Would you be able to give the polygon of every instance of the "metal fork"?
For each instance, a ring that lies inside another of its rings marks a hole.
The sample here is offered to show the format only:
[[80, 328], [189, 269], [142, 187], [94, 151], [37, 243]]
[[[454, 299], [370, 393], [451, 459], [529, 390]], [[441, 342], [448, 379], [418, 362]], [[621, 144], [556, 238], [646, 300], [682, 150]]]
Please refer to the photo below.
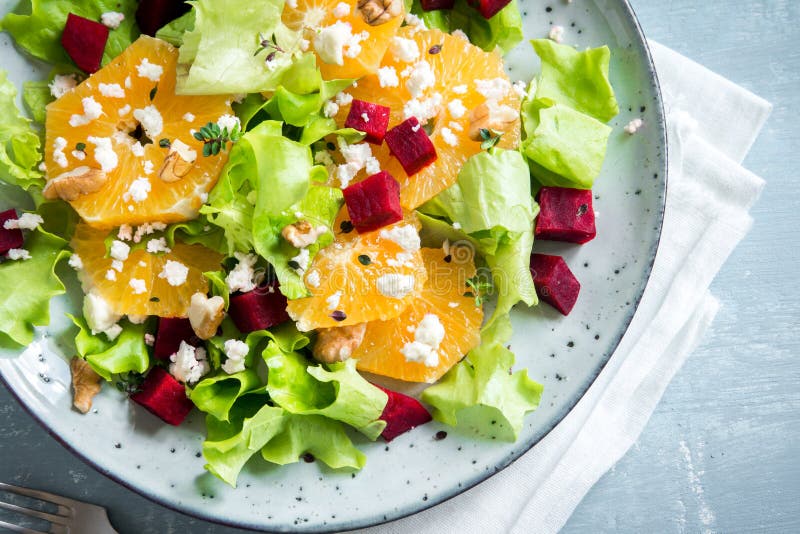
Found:
[[[59, 534], [117, 534], [109, 521], [105, 508], [42, 491], [28, 489], [0, 482], [0, 491], [20, 495], [52, 504], [57, 506], [56, 513], [49, 513], [23, 507], [0, 500], [0, 508], [50, 522], [51, 526], [49, 532]], [[46, 534], [39, 531], [19, 526], [0, 520], [0, 529], [4, 528], [16, 532], [27, 534]]]

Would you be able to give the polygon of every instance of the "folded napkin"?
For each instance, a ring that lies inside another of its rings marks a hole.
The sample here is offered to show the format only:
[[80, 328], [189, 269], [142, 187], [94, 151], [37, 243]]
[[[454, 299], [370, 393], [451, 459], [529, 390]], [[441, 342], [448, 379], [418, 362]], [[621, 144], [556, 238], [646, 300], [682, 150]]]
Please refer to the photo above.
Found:
[[371, 534], [386, 533], [543, 533], [559, 531], [591, 486], [622, 457], [637, 439], [670, 381], [711, 324], [720, 304], [707, 290], [718, 270], [752, 225], [749, 209], [765, 183], [740, 165], [771, 111], [771, 104], [662, 45], [651, 41], [650, 45], [663, 94], [669, 141], [669, 182], [662, 237], [651, 277], [632, 323], [616, 351], [591, 388], [564, 420], [528, 453], [491, 479], [440, 505], [410, 517], [363, 531]]

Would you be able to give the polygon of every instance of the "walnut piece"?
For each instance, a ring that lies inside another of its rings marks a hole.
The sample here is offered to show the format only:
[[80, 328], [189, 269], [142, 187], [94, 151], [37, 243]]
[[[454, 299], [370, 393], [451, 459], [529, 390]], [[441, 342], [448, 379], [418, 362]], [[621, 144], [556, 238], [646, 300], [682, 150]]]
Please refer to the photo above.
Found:
[[106, 173], [99, 169], [91, 168], [87, 166], [81, 166], [69, 171], [65, 172], [48, 181], [42, 193], [46, 199], [53, 200], [59, 198], [68, 201], [74, 200], [81, 196], [95, 192], [101, 188], [107, 179]]
[[314, 346], [312, 352], [315, 359], [324, 363], [331, 363], [347, 360], [363, 341], [366, 329], [366, 323], [360, 323], [355, 325], [324, 329], [320, 329]]
[[296, 248], [301, 249], [309, 246], [317, 241], [318, 237], [328, 231], [328, 227], [322, 226], [314, 228], [308, 221], [300, 220], [298, 222], [288, 225], [282, 229], [281, 234], [286, 241]]
[[88, 413], [92, 406], [92, 399], [100, 392], [102, 384], [102, 379], [91, 367], [86, 361], [76, 356], [70, 361], [70, 368], [72, 375], [73, 397], [73, 406], [82, 413]]
[[194, 166], [194, 161], [190, 162], [183, 159], [177, 151], [176, 152], [172, 152], [166, 157], [162, 166], [158, 174], [161, 180], [168, 183], [177, 182], [186, 176]]
[[359, 0], [358, 7], [364, 20], [369, 24], [373, 26], [383, 25], [403, 13], [403, 4], [402, 0]]
[[198, 292], [192, 295], [188, 312], [188, 316], [193, 330], [198, 337], [204, 340], [209, 339], [215, 335], [225, 315], [224, 308], [225, 303], [223, 297], [217, 296], [209, 298], [204, 293]]
[[487, 101], [477, 106], [470, 112], [469, 119], [470, 120], [468, 133], [471, 140], [478, 141], [484, 140], [479, 132], [483, 129], [491, 131], [506, 132], [513, 128], [515, 122], [518, 118], [519, 114], [512, 108], [506, 105], [499, 105], [493, 101]]

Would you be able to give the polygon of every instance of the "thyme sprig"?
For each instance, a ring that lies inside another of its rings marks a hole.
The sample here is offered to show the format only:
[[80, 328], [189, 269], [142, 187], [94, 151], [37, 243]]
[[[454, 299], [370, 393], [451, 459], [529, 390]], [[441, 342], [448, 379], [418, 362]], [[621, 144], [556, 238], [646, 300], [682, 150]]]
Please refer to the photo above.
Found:
[[263, 34], [259, 33], [259, 48], [255, 51], [254, 56], [256, 56], [262, 52], [269, 49], [271, 51], [266, 57], [265, 61], [269, 63], [273, 61], [278, 53], [283, 53], [286, 51], [278, 45], [275, 35], [271, 35], [269, 39], [263, 36]]
[[193, 134], [196, 140], [205, 142], [202, 151], [204, 157], [208, 157], [212, 155], [218, 155], [222, 149], [226, 149], [228, 142], [235, 143], [241, 138], [242, 134], [239, 124], [236, 124], [230, 132], [227, 127], [221, 128], [217, 123], [209, 122]]
[[482, 140], [483, 140], [480, 146], [482, 150], [488, 150], [495, 146], [499, 142], [503, 132], [498, 131], [493, 129], [481, 128], [479, 131]]
[[469, 291], [465, 292], [463, 296], [472, 297], [475, 299], [475, 306], [480, 308], [493, 289], [492, 283], [485, 279], [483, 279], [478, 275], [466, 280], [466, 285], [469, 289]]

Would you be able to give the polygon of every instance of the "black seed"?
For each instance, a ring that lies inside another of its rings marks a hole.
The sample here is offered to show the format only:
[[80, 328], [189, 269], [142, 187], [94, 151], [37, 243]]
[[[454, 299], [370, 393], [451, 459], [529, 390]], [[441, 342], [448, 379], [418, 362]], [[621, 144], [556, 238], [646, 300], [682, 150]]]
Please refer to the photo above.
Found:
[[163, 138], [159, 140], [159, 146], [162, 148], [168, 148], [172, 145], [171, 144], [170, 140], [166, 138]]
[[149, 299], [150, 302], [160, 302], [160, 298], [155, 296]]
[[346, 315], [343, 311], [339, 310], [336, 310], [329, 316], [333, 319], [340, 322], [341, 321], [345, 320], [347, 316]]
[[452, 260], [452, 255], [449, 254], [444, 257], [444, 261], [447, 263], [450, 263]]
[[362, 265], [366, 266], [371, 264], [371, 260], [369, 256], [363, 254], [358, 256], [358, 260]]
[[442, 430], [443, 431], [439, 431], [435, 434], [434, 439], [438, 441], [441, 440], [445, 439], [447, 436], [447, 432]]
[[549, 6], [547, 7], [546, 7], [545, 11], [549, 13], [550, 12], [552, 12], [553, 8]]
[[429, 54], [434, 55], [440, 53], [442, 49], [442, 44], [436, 44], [429, 49]]
[[353, 231], [354, 227], [351, 221], [347, 220], [345, 220], [340, 223], [340, 231], [345, 234], [349, 233]]
[[158, 90], [158, 85], [157, 85], [150, 91], [149, 96], [150, 101], [154, 100]]
[[289, 260], [288, 262], [288, 266], [293, 269], [295, 270], [299, 270], [301, 268], [298, 262], [297, 262], [293, 260]]
[[588, 209], [588, 205], [584, 203], [585, 204], [582, 204], [578, 207], [576, 215], [581, 216], [587, 213]]

